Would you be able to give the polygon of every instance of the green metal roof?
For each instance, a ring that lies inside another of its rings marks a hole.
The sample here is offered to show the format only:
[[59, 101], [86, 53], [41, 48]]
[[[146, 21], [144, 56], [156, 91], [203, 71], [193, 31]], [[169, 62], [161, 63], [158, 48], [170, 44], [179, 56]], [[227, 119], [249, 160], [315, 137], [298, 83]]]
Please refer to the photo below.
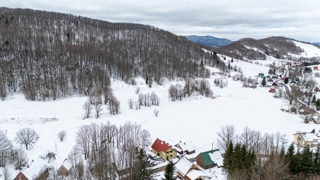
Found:
[[219, 151], [219, 149], [214, 149], [216, 150], [210, 150], [205, 152], [201, 152], [200, 155], [202, 158], [205, 166], [216, 164], [217, 163], [213, 162], [209, 155], [209, 153], [212, 153], [216, 151]]

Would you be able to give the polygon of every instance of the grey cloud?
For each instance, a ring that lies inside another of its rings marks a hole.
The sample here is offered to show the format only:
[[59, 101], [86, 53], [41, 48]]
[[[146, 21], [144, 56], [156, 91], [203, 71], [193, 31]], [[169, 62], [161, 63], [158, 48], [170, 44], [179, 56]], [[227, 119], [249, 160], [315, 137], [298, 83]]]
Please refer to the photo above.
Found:
[[320, 41], [320, 25], [318, 22], [320, 18], [320, 12], [317, 7], [320, 7], [320, 1], [312, 0], [280, 0], [266, 0], [262, 1], [252, 0], [216, 0], [212, 1], [208, 0], [166, 0], [156, 1], [134, 0], [93, 0], [91, 1], [79, 0], [8, 0], [2, 4], [8, 7], [13, 7], [30, 8], [69, 13], [114, 22], [127, 22], [147, 24], [167, 30], [180, 35], [188, 35], [192, 34], [199, 35], [209, 35], [228, 38], [235, 40], [245, 37], [260, 38], [272, 36], [278, 36], [297, 37], [301, 40], [310, 41]]

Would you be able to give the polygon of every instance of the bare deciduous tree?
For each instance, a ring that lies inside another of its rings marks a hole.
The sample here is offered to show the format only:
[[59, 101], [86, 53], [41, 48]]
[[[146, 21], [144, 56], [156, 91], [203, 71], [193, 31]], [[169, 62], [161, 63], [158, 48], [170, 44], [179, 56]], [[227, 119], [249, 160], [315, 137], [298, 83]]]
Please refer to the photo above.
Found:
[[34, 144], [38, 141], [39, 137], [39, 136], [33, 129], [29, 128], [24, 128], [20, 130], [16, 133], [15, 141], [19, 144], [25, 146], [26, 150], [33, 147]]
[[5, 133], [3, 133], [0, 129], [0, 167], [2, 167], [6, 166], [6, 162], [7, 164], [10, 149], [12, 149], [12, 146], [11, 141], [9, 141]]
[[64, 141], [67, 135], [66, 131], [63, 130], [59, 132], [57, 136], [58, 136], [59, 139], [62, 143], [63, 139]]
[[233, 139], [235, 135], [235, 131], [236, 131], [234, 126], [232, 125], [227, 125], [222, 127], [221, 126], [221, 131], [217, 133], [218, 137], [217, 142], [218, 147], [223, 151], [225, 151], [230, 142], [234, 140]]
[[14, 151], [14, 163], [13, 163], [15, 167], [16, 170], [20, 170], [24, 167], [28, 165], [28, 160], [29, 162], [27, 154], [23, 149], [18, 149]]
[[85, 111], [85, 117], [88, 118], [89, 118], [90, 115], [93, 108], [89, 100], [84, 103], [83, 107]]
[[132, 109], [133, 109], [134, 103], [135, 102], [131, 99], [129, 99], [128, 104], [129, 108]]
[[9, 166], [5, 166], [2, 170], [3, 180], [12, 180], [11, 172], [10, 171], [8, 167]]
[[76, 151], [81, 153], [83, 154], [85, 159], [87, 159], [89, 157], [90, 149], [91, 140], [90, 139], [91, 129], [89, 125], [84, 125], [82, 126], [81, 126], [77, 133], [76, 138]]
[[95, 114], [96, 118], [99, 118], [101, 116], [103, 108], [102, 109], [102, 104], [98, 103], [95, 103], [94, 106]]

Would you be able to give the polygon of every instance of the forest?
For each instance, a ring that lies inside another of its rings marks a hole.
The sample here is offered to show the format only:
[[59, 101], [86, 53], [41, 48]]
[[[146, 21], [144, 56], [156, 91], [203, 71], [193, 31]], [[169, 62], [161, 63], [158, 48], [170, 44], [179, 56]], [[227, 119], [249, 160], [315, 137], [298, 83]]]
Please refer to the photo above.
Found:
[[172, 80], [178, 77], [185, 78], [189, 77], [193, 78], [207, 76], [210, 72], [204, 67], [207, 65], [225, 69], [225, 64], [220, 62], [219, 58], [215, 52], [203, 50], [201, 46], [188, 41], [184, 37], [178, 36], [167, 31], [148, 25], [128, 23], [114, 23], [67, 14], [26, 9], [13, 9], [2, 7], [0, 12], [0, 95], [3, 101], [10, 94], [22, 92], [28, 100], [35, 101], [54, 100], [58, 98], [71, 96], [76, 94], [89, 96], [93, 93], [99, 95], [110, 96], [110, 78], [119, 79], [131, 84], [135, 83], [133, 78], [138, 76], [148, 79], [149, 83], [154, 82], [161, 84], [164, 79]]

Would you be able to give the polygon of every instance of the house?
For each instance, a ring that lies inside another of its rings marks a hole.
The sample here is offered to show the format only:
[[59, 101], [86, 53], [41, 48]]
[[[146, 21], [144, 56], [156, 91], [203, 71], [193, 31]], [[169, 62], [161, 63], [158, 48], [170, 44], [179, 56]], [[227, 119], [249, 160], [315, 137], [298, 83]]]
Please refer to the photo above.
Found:
[[275, 81], [274, 83], [273, 81], [272, 86], [278, 86], [278, 85]]
[[214, 149], [216, 150], [211, 150], [203, 152], [202, 152], [196, 157], [196, 161], [198, 165], [205, 169], [208, 169], [214, 167], [219, 167], [223, 165], [223, 159], [219, 149]]
[[310, 147], [317, 147], [320, 141], [320, 138], [316, 135], [314, 133], [308, 132], [301, 132], [303, 133], [298, 133], [294, 134], [294, 143], [298, 145], [299, 146], [304, 147], [308, 145]]
[[[44, 167], [46, 165], [46, 161], [39, 158], [35, 160], [30, 161], [32, 162], [28, 165], [18, 173], [14, 179], [15, 180], [34, 180], [32, 179], [41, 180], [46, 180], [48, 177], [50, 168], [41, 168]], [[36, 176], [38, 177], [35, 177]]]
[[275, 92], [275, 88], [271, 87], [269, 90], [270, 93], [274, 93]]
[[177, 146], [176, 151], [181, 154], [184, 153], [189, 154], [187, 155], [194, 153], [195, 153], [195, 147], [193, 143], [192, 144], [191, 140], [190, 140], [183, 142], [181, 141], [177, 144], [175, 146], [176, 148]]
[[208, 176], [203, 169], [199, 166], [193, 163], [188, 159], [184, 156], [182, 156], [177, 162], [175, 165], [176, 173], [177, 171], [177, 176], [179, 179], [188, 180], [199, 180], [207, 178]]
[[313, 70], [316, 71], [318, 71], [318, 66], [313, 66]]
[[152, 152], [158, 155], [165, 160], [169, 160], [169, 159], [177, 157], [176, 156], [176, 151], [170, 146], [169, 145], [169, 144], [164, 141], [161, 140], [157, 138], [153, 144], [152, 143], [151, 149], [152, 147]]
[[316, 113], [316, 111], [310, 108], [305, 105], [303, 105], [298, 108], [298, 113], [302, 115], [310, 115], [314, 113]]
[[69, 162], [66, 158], [62, 163], [62, 165], [58, 168], [57, 173], [59, 176], [68, 176], [70, 172], [72, 166], [70, 162], [70, 160]]
[[259, 72], [258, 77], [263, 78], [264, 77], [264, 73], [260, 73]]

